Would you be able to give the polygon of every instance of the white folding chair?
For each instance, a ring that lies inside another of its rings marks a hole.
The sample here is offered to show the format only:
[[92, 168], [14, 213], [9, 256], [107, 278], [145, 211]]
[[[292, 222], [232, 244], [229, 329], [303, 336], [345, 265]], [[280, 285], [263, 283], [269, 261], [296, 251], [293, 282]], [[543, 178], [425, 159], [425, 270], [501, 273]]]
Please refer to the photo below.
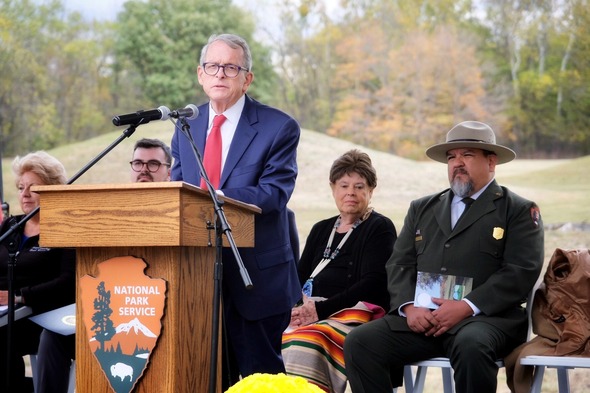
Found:
[[[415, 363], [405, 366], [404, 371], [404, 385], [407, 393], [422, 393], [425, 386], [425, 380], [428, 367], [436, 367], [441, 368], [443, 383], [443, 393], [454, 393], [454, 384], [451, 365], [448, 358], [438, 357]], [[412, 368], [413, 366], [417, 368], [415, 378], [414, 376]]]
[[533, 383], [531, 389], [531, 393], [540, 393], [543, 381], [544, 372], [546, 368], [556, 368], [558, 377], [558, 393], [569, 393], [570, 391], [568, 370], [575, 368], [590, 368], [590, 358], [585, 357], [563, 356], [544, 356], [530, 355], [521, 359], [520, 362], [523, 365], [535, 366], [534, 372]]
[[75, 393], [76, 389], [76, 383], [75, 379], [76, 375], [76, 363], [75, 359], [74, 359], [71, 364], [69, 376], [68, 393]]
[[[453, 370], [449, 359], [444, 357], [438, 357], [418, 362], [405, 366], [404, 371], [404, 385], [407, 393], [421, 393], [424, 391], [426, 374], [429, 367], [436, 367], [441, 368], [443, 383], [443, 393], [454, 393], [455, 389], [453, 375]], [[495, 362], [499, 368], [503, 368], [504, 364], [503, 360], [499, 360]], [[413, 373], [412, 367], [417, 367], [415, 377]]]

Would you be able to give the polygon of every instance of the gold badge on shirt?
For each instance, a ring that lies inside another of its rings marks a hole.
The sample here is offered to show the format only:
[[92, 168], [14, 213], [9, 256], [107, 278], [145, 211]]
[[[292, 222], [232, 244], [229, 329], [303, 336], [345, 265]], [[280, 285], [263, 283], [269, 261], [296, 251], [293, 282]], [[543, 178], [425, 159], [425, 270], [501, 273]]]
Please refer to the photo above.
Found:
[[504, 234], [504, 229], [499, 227], [494, 227], [492, 237], [497, 240], [501, 240], [503, 238]]

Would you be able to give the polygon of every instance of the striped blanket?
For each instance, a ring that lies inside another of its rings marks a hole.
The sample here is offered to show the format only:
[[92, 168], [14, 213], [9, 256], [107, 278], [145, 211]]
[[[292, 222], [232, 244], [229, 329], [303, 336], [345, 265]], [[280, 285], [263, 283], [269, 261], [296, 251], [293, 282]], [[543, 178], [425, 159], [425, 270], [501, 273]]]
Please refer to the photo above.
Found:
[[379, 318], [384, 315], [384, 310], [378, 306], [360, 301], [354, 307], [341, 310], [333, 314], [327, 319], [305, 326], [285, 332], [282, 339], [282, 354], [287, 374], [299, 376], [318, 386], [326, 392], [345, 393], [347, 379], [345, 369], [343, 351], [344, 338], [355, 327], [370, 320]]

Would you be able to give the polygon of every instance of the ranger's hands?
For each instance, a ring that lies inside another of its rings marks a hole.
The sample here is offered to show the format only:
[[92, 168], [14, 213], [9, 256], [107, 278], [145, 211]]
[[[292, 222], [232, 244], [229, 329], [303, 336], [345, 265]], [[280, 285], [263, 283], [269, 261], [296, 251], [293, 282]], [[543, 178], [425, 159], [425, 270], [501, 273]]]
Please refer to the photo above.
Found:
[[459, 300], [453, 300], [438, 298], [432, 298], [433, 303], [439, 305], [439, 308], [433, 311], [432, 314], [438, 322], [437, 329], [431, 334], [434, 336], [439, 336], [447, 331], [463, 320], [473, 315], [473, 311], [467, 302]]
[[439, 309], [433, 310], [422, 307], [416, 307], [412, 304], [406, 305], [402, 310], [406, 315], [407, 323], [410, 328], [414, 332], [436, 337], [442, 335], [462, 320], [472, 316], [473, 311], [469, 305], [463, 301], [451, 300], [439, 298], [432, 298], [433, 303], [439, 305]]
[[431, 335], [438, 329], [439, 323], [435, 316], [433, 314], [432, 310], [422, 307], [416, 307], [412, 304], [407, 304], [402, 310], [406, 315], [407, 323], [411, 330], [417, 333]]

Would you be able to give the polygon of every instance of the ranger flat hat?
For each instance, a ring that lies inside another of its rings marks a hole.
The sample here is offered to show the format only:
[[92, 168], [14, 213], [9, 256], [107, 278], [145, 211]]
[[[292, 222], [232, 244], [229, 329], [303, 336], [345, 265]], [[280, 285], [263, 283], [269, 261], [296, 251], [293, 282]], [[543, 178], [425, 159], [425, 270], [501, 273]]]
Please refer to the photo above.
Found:
[[456, 125], [447, 133], [446, 142], [429, 147], [426, 151], [426, 155], [433, 160], [445, 163], [447, 162], [447, 151], [459, 148], [474, 148], [491, 151], [495, 153], [497, 157], [497, 164], [503, 164], [511, 161], [516, 157], [516, 153], [512, 150], [504, 146], [496, 144], [496, 137], [491, 127], [485, 123], [474, 121], [465, 121]]

